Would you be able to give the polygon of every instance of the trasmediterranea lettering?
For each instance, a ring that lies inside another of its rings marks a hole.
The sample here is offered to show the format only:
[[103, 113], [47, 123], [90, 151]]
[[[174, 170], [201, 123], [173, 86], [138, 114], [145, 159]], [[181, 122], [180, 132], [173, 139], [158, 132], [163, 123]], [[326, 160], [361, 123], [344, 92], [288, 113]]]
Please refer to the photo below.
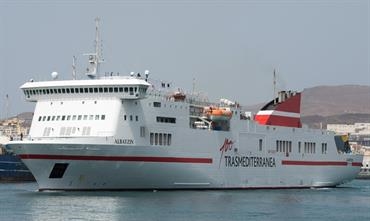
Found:
[[275, 158], [273, 157], [265, 157], [245, 156], [225, 156], [225, 166], [228, 167], [276, 167]]

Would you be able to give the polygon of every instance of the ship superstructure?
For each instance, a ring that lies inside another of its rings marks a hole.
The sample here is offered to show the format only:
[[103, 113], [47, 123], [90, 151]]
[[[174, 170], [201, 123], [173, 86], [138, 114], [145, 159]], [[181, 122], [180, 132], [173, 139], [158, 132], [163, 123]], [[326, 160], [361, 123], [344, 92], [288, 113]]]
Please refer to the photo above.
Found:
[[[354, 179], [360, 171], [362, 156], [353, 154], [343, 143], [337, 142], [333, 133], [323, 130], [317, 130], [301, 127], [299, 115], [296, 105], [299, 93], [282, 94], [286, 99], [276, 99], [272, 109], [267, 106], [254, 118], [245, 112], [238, 103], [223, 99], [216, 103], [210, 103], [196, 95], [184, 92], [167, 83], [154, 83], [147, 70], [144, 75], [134, 74], [127, 76], [99, 76], [95, 74], [89, 75], [90, 80], [58, 80], [39, 82], [28, 82], [21, 86], [27, 101], [36, 102], [32, 124], [28, 138], [21, 141], [13, 141], [7, 144], [23, 161], [35, 176], [41, 190], [51, 189], [55, 190], [138, 189], [228, 189], [251, 188], [301, 188], [335, 186]], [[101, 60], [97, 51], [89, 60], [95, 73]], [[273, 114], [291, 118], [286, 125], [283, 118], [273, 119]], [[261, 116], [267, 113], [272, 116]]]

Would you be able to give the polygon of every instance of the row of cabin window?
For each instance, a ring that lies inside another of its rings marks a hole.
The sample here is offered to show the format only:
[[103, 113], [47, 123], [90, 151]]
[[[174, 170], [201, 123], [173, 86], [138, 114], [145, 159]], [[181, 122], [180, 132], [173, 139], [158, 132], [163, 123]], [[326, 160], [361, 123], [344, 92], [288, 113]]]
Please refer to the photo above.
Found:
[[281, 152], [285, 153], [287, 152], [291, 153], [292, 151], [292, 141], [276, 140], [276, 150], [277, 152]]
[[[291, 153], [292, 151], [292, 141], [290, 141], [276, 140], [276, 152]], [[304, 142], [303, 154], [304, 153], [311, 154], [315, 154], [316, 152], [316, 143], [314, 142]], [[327, 152], [327, 143], [323, 143], [321, 144], [322, 148], [322, 154], [326, 154]], [[302, 152], [301, 147], [301, 142], [298, 142], [298, 153], [300, 153]], [[259, 146], [260, 148], [258, 149], [262, 150], [261, 145], [262, 147], [262, 141], [260, 138]]]
[[[314, 153], [312, 154], [316, 153], [316, 143], [312, 142], [304, 142], [304, 153], [312, 153], [310, 154]], [[299, 149], [300, 151], [300, 148]]]
[[24, 92], [26, 96], [35, 95], [56, 94], [60, 94], [89, 93], [130, 93], [130, 95], [134, 95], [134, 91], [136, 93], [139, 89], [139, 92], [145, 93], [146, 92], [146, 88], [138, 87], [101, 87], [97, 88], [63, 88], [43, 89], [39, 89], [25, 90]]
[[[76, 127], [62, 127], [61, 126], [59, 135], [62, 136], [68, 136], [75, 135], [80, 129]], [[55, 130], [54, 129], [50, 127], [45, 127], [44, 129], [43, 136], [45, 137], [50, 136], [51, 132]], [[91, 127], [83, 127], [82, 130], [82, 136], [86, 136], [90, 135], [91, 129]]]
[[38, 121], [64, 121], [67, 120], [65, 121], [73, 120], [71, 121], [78, 120], [105, 120], [105, 115], [59, 115], [57, 116], [39, 116]]
[[[124, 121], [127, 121], [128, 120], [128, 116], [126, 115], [124, 115]], [[131, 121], [133, 121], [133, 115], [129, 115], [130, 122]], [[137, 114], [135, 117], [136, 122], [137, 121], [139, 121], [139, 118]]]
[[[150, 106], [154, 105], [152, 106], [156, 108], [161, 108], [162, 106], [161, 102], [155, 102], [151, 103], [148, 103], [149, 107]], [[174, 105], [170, 104], [169, 107], [172, 108], [172, 107], [177, 108], [179, 107], [181, 110], [183, 107], [182, 105], [177, 106], [179, 105]], [[165, 102], [163, 106], [166, 107], [167, 107], [166, 104]], [[184, 109], [188, 109], [186, 108], [188, 107], [184, 106]]]
[[162, 123], [171, 123], [175, 124], [176, 122], [176, 118], [170, 117], [161, 117], [157, 116], [156, 119], [157, 122]]
[[170, 146], [172, 141], [172, 134], [162, 133], [152, 133], [151, 131], [150, 136], [150, 145]]

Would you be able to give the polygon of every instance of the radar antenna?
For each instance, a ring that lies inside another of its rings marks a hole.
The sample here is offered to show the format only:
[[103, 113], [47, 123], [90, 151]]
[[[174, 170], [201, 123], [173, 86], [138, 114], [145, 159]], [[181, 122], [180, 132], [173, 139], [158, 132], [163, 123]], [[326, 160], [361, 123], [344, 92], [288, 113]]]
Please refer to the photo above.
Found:
[[100, 39], [99, 26], [100, 18], [97, 17], [95, 20], [96, 27], [95, 46], [95, 53], [83, 54], [87, 56], [88, 56], [89, 68], [88, 66], [87, 71], [86, 75], [90, 78], [93, 79], [99, 76], [100, 70], [100, 63], [104, 63], [104, 59], [102, 57], [102, 52]]

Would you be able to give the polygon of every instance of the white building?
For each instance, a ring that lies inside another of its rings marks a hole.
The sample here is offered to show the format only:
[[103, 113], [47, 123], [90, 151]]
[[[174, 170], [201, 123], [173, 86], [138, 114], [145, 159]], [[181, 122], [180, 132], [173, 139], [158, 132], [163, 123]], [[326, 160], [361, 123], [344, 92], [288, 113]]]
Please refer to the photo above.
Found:
[[356, 123], [354, 124], [328, 124], [327, 127], [328, 130], [333, 131], [337, 133], [348, 134], [348, 133], [352, 135], [370, 135], [370, 123]]
[[350, 142], [352, 147], [361, 148], [364, 155], [363, 163], [363, 167], [370, 167], [370, 123], [357, 123], [353, 124], [328, 124], [327, 127], [328, 130], [333, 131], [339, 134], [349, 134], [350, 136]]

